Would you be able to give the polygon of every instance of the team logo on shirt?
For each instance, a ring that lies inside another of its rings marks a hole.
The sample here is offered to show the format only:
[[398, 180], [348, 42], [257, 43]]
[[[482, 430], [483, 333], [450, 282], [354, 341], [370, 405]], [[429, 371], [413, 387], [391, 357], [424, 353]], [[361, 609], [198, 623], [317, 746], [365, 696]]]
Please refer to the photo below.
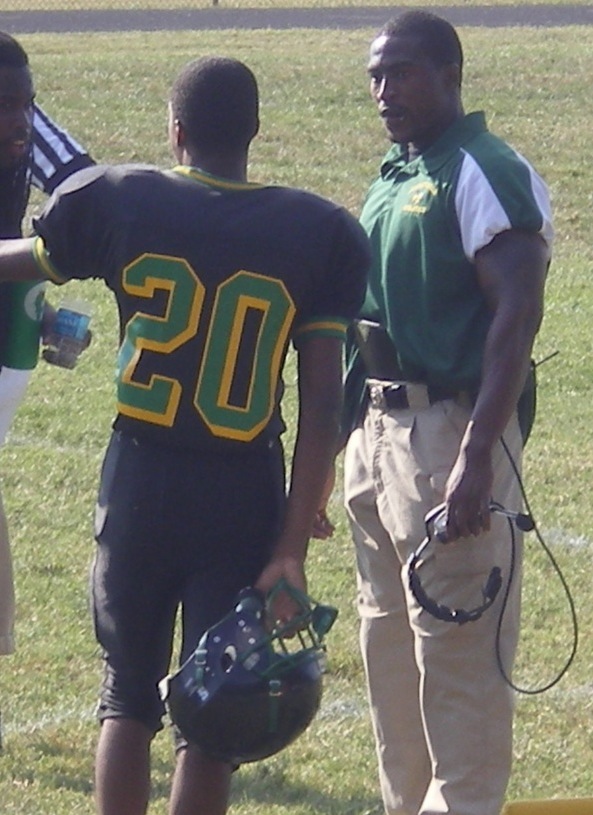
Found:
[[420, 215], [425, 214], [429, 208], [431, 198], [436, 197], [437, 193], [437, 188], [431, 181], [423, 181], [411, 187], [409, 191], [408, 202], [403, 206], [402, 210], [413, 214]]

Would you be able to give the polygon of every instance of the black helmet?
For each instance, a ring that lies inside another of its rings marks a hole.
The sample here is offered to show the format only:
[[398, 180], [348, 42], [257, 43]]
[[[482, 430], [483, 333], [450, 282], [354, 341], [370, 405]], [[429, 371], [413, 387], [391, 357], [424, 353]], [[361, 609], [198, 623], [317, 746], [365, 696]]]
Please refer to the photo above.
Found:
[[[322, 675], [325, 670], [325, 648], [321, 642], [337, 616], [337, 609], [315, 603], [282, 580], [266, 597], [256, 589], [246, 587], [237, 596], [233, 610], [203, 635], [196, 649], [177, 672], [165, 678], [160, 684], [161, 695], [167, 706], [171, 719], [188, 742], [195, 744], [210, 758], [235, 764], [257, 761], [277, 753], [293, 741], [308, 727], [318, 710], [322, 694]], [[266, 606], [279, 591], [289, 592], [302, 611], [287, 625], [266, 629]]]

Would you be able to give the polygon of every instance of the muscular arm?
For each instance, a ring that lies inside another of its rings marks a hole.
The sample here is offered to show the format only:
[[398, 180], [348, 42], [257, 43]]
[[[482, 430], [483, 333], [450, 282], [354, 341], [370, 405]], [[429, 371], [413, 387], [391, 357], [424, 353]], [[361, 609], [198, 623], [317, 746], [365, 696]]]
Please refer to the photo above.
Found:
[[0, 240], [0, 282], [11, 281], [45, 279], [34, 259], [33, 250], [35, 239], [31, 238], [19, 239]]
[[448, 510], [447, 530], [450, 539], [475, 534], [489, 527], [490, 515], [488, 510], [493, 480], [492, 453], [515, 409], [527, 374], [534, 339], [542, 320], [544, 284], [549, 260], [549, 249], [539, 235], [510, 230], [499, 235], [475, 255], [478, 279], [493, 315], [485, 346], [481, 385], [472, 415], [460, 447], [459, 455], [448, 480], [445, 497]]
[[[342, 397], [341, 370], [342, 342], [333, 338], [310, 338], [301, 348], [298, 361], [299, 407], [298, 430], [294, 451], [285, 523], [270, 562], [261, 575], [256, 585], [266, 592], [282, 577], [301, 590], [306, 591], [306, 582], [304, 566], [312, 526], [335, 452]], [[277, 619], [288, 619], [291, 615], [291, 609], [276, 605]]]

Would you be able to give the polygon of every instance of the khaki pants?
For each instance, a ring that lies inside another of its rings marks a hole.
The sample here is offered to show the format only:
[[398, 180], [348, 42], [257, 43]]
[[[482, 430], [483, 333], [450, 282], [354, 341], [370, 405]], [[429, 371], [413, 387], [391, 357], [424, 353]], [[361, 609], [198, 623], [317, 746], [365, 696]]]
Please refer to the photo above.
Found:
[[[511, 767], [513, 696], [496, 663], [495, 639], [503, 597], [508, 584], [512, 550], [508, 520], [493, 514], [490, 533], [448, 544], [433, 543], [431, 556], [418, 572], [428, 596], [450, 608], [472, 608], [482, 603], [481, 589], [494, 565], [502, 569], [503, 585], [493, 606], [477, 621], [461, 625], [437, 620], [418, 606], [407, 585], [405, 562], [425, 537], [424, 515], [443, 500], [444, 488], [470, 414], [468, 407], [449, 399], [421, 410], [384, 410], [370, 405], [363, 427], [351, 434], [345, 457], [345, 500], [357, 553], [361, 645], [377, 751], [383, 800], [387, 815], [500, 815]], [[501, 631], [500, 653], [506, 672], [510, 677], [519, 629], [522, 541], [515, 528], [515, 563]], [[501, 443], [495, 451], [495, 480], [492, 498], [512, 510], [520, 510], [519, 487]], [[504, 436], [515, 462], [520, 466], [521, 440], [517, 422], [513, 419]]]
[[14, 650], [14, 643], [13, 630], [15, 609], [12, 564], [6, 519], [0, 495], [0, 655], [11, 654]]

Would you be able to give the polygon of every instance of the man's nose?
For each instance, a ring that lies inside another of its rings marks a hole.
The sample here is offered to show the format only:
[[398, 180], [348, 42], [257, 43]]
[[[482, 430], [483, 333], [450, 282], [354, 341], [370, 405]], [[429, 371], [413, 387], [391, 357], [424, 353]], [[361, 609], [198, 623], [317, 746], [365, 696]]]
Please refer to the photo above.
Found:
[[377, 97], [381, 99], [386, 100], [392, 97], [395, 89], [394, 86], [394, 82], [390, 80], [388, 76], [383, 76], [378, 84], [377, 89]]

